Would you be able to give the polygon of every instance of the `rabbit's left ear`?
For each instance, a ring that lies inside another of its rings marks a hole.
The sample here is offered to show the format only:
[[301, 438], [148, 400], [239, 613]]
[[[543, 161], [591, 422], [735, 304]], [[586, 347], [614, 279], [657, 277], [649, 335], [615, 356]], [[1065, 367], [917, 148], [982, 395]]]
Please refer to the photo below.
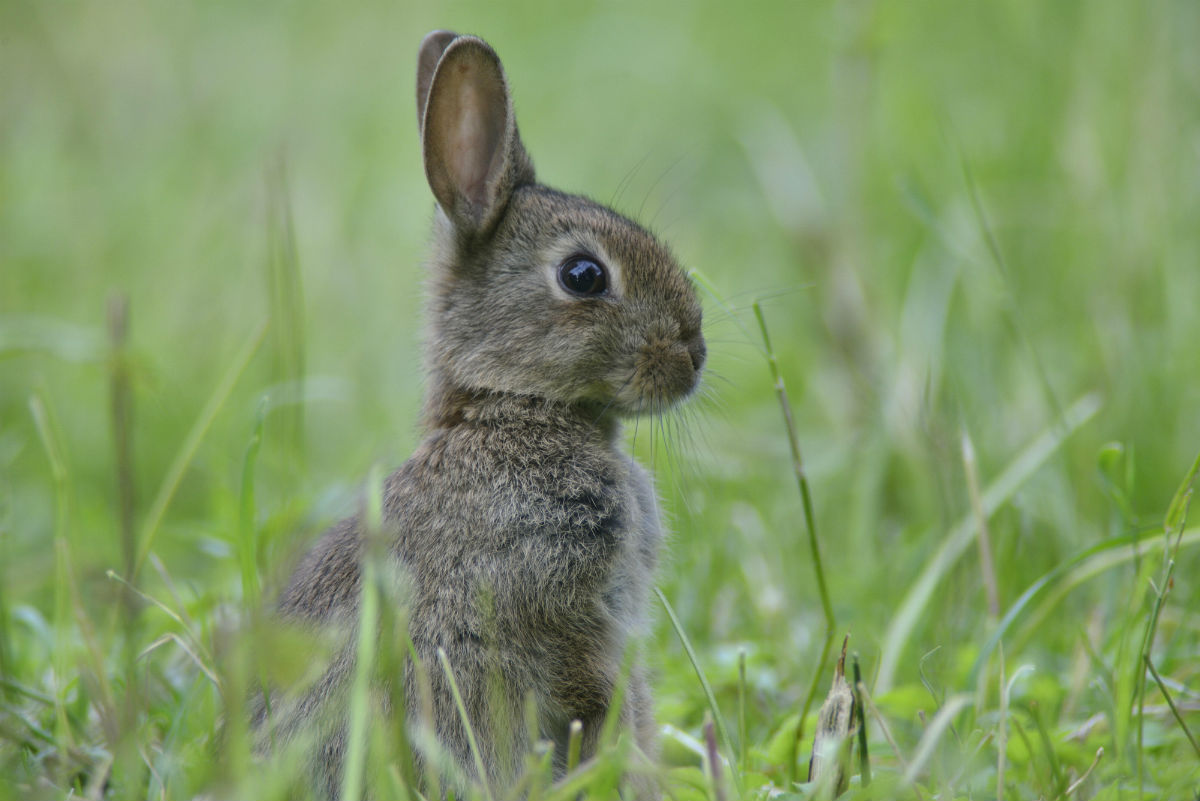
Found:
[[[418, 67], [418, 103], [426, 177], [439, 204], [458, 231], [471, 237], [487, 233], [499, 218], [515, 188], [534, 181], [534, 168], [520, 141], [505, 76], [498, 56], [482, 39], [439, 32], [431, 33], [422, 43]], [[430, 73], [430, 62], [437, 62]]]
[[419, 48], [416, 91], [418, 132], [423, 132], [424, 116], [431, 86], [436, 68], [445, 50], [458, 34], [443, 30], [434, 30], [424, 37]]

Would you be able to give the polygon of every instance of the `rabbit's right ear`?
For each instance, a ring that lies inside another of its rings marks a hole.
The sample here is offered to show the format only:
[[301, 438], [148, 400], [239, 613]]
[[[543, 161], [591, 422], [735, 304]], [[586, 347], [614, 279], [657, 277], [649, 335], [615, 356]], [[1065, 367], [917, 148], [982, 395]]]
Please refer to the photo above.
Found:
[[[497, 222], [514, 188], [534, 181], [533, 166], [519, 139], [505, 75], [497, 54], [481, 39], [439, 31], [428, 35], [422, 44], [418, 63], [418, 110], [427, 179], [439, 205], [459, 231], [470, 236], [486, 233]], [[437, 62], [430, 73], [430, 62]]]

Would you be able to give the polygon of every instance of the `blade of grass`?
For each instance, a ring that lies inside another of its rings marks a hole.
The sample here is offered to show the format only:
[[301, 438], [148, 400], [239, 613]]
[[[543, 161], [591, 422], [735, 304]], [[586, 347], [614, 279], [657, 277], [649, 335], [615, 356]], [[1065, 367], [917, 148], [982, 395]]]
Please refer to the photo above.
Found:
[[[876, 693], [891, 690], [902, 653], [926, 606], [944, 577], [975, 539], [976, 522], [974, 514], [966, 514], [950, 531], [909, 590], [887, 629], [881, 656], [879, 673], [876, 682]], [[1080, 398], [1068, 408], [1063, 417], [1026, 447], [986, 489], [981, 498], [984, 515], [988, 517], [1009, 500], [1019, 487], [1056, 452], [1068, 436], [1093, 417], [1100, 407], [1099, 397], [1090, 393]]]
[[379, 596], [377, 574], [381, 549], [379, 541], [382, 527], [382, 470], [375, 464], [367, 476], [365, 520], [367, 551], [360, 568], [362, 572], [358, 616], [354, 672], [350, 693], [346, 759], [342, 778], [341, 801], [358, 801], [363, 795], [367, 752], [369, 719], [371, 715], [371, 679], [376, 653], [376, 644], [379, 634]]
[[266, 329], [265, 323], [260, 323], [232, 361], [198, 416], [167, 471], [141, 530], [139, 543], [132, 573], [126, 578], [133, 585], [152, 546], [167, 508], [176, 493], [185, 473], [217, 415], [224, 406], [236, 382], [244, 371], [262, 343]]
[[132, 574], [136, 551], [134, 523], [134, 491], [132, 433], [132, 395], [126, 343], [129, 323], [128, 296], [115, 295], [108, 300], [108, 315], [110, 346], [109, 376], [110, 382], [110, 421], [113, 439], [118, 513], [124, 574]]
[[[126, 344], [129, 325], [129, 304], [127, 295], [115, 294], [108, 299], [108, 322], [110, 346], [108, 365], [110, 398], [110, 423], [114, 456], [115, 485], [123, 571], [127, 576], [132, 573], [136, 551], [134, 474], [132, 437], [133, 433], [133, 397]], [[135, 731], [144, 695], [137, 666], [139, 634], [138, 630], [139, 612], [135, 595], [122, 589], [120, 596], [124, 690], [120, 710], [120, 726], [122, 743]]]
[[637, 653], [637, 646], [632, 643], [627, 643], [613, 688], [608, 708], [601, 724], [601, 731], [598, 743], [605, 745], [615, 744], [619, 736], [625, 698], [629, 685]]
[[927, 725], [919, 743], [913, 759], [904, 772], [904, 782], [911, 787], [915, 786], [916, 779], [933, 755], [939, 741], [949, 729], [958, 713], [973, 702], [968, 694], [958, 694], [947, 699], [933, 719]]
[[989, 623], [994, 623], [998, 619], [1000, 607], [998, 588], [986, 515], [982, 505], [977, 464], [974, 446], [969, 433], [964, 424], [961, 434], [961, 450], [969, 497], [972, 512], [976, 519], [981, 576], [986, 592]]
[[[736, 751], [733, 747], [728, 728], [717, 704], [714, 694], [693, 647], [676, 614], [668, 600], [659, 588], [655, 586], [655, 592], [663, 605], [670, 621], [676, 632], [696, 674], [706, 698], [730, 765], [735, 765]], [[742, 792], [741, 776], [738, 771], [730, 770], [739, 796]]]
[[69, 581], [67, 546], [68, 516], [70, 508], [67, 468], [44, 401], [39, 395], [33, 395], [28, 402], [50, 468], [55, 500], [53, 543], [55, 557], [54, 578], [54, 621], [53, 628], [55, 645], [53, 655], [55, 723], [54, 740], [61, 753], [73, 751], [75, 745], [65, 706], [66, 684], [71, 673], [69, 658], [72, 650], [69, 633]]
[[140, 651], [138, 655], [139, 659], [145, 657], [163, 645], [173, 642], [184, 652], [198, 669], [217, 689], [221, 689], [222, 683], [220, 679], [212, 669], [203, 660], [200, 656], [184, 638], [175, 632], [167, 632], [156, 639]]
[[719, 754], [712, 720], [710, 718], [703, 723], [703, 729], [705, 748], [709, 770], [711, 784], [716, 801], [726, 801], [727, 797], [723, 780], [721, 768], [721, 759]]
[[[301, 386], [305, 376], [305, 348], [302, 282], [291, 206], [286, 164], [280, 156], [269, 171], [266, 179], [268, 199], [268, 257], [266, 263], [268, 290], [269, 337], [275, 382]], [[288, 462], [299, 467], [303, 462], [304, 404], [289, 404], [277, 412], [281, 441], [291, 458]]]
[[566, 773], [570, 773], [574, 771], [579, 764], [581, 747], [583, 725], [581, 721], [577, 719], [571, 721], [568, 734], [568, 739]]
[[1158, 686], [1166, 702], [1188, 741], [1196, 752], [1197, 756], [1200, 757], [1200, 745], [1188, 727], [1173, 700], [1166, 685], [1153, 664], [1148, 654], [1145, 658], [1145, 664]]
[[1047, 401], [1056, 416], [1063, 416], [1062, 407], [1050, 381], [1048, 373], [1023, 318], [1023, 310], [1013, 289], [1011, 272], [994, 230], [985, 212], [980, 194], [968, 159], [961, 145], [956, 142], [961, 168], [971, 204], [991, 256], [1006, 290], [1004, 297], [1004, 318], [1014, 337], [1027, 351], [1039, 383]]
[[[870, 710], [901, 768], [907, 773], [909, 764], [900, 750], [886, 720], [874, 703], [870, 693], [863, 682], [856, 681], [856, 690], [866, 707]], [[923, 801], [923, 796], [915, 784], [912, 789], [919, 801]]]
[[[42, 395], [36, 394], [29, 401], [36, 428], [51, 466], [55, 487], [54, 548], [55, 556], [55, 642], [64, 653], [55, 653], [54, 664], [56, 683], [56, 745], [74, 747], [74, 735], [60, 697], [72, 675], [68, 658], [74, 649], [68, 622], [72, 619], [83, 646], [83, 654], [77, 672], [81, 680], [89, 689], [95, 704], [95, 710], [109, 748], [114, 752], [128, 748], [133, 741], [122, 728], [111, 683], [107, 678], [104, 650], [99, 643], [79, 592], [79, 584], [72, 563], [70, 535], [72, 499], [71, 480], [58, 423], [51, 407]], [[129, 772], [135, 786], [140, 766], [134, 764]]]
[[[437, 655], [450, 687], [452, 695], [467, 737], [469, 747], [474, 761], [478, 779], [483, 788], [485, 797], [490, 801], [495, 801], [490, 785], [481, 753], [464, 703], [451, 666], [443, 648], [438, 648]], [[585, 771], [577, 771], [575, 775], [579, 776]]]
[[1000, 652], [1000, 657], [998, 661], [999, 699], [999, 704], [997, 730], [997, 772], [996, 801], [1004, 801], [1008, 734], [1009, 694], [1009, 687], [1006, 683], [1005, 676], [1005, 668], [1002, 643], [998, 645]]
[[[1072, 558], [1060, 564], [1033, 583], [1009, 608], [976, 658], [970, 676], [973, 683], [988, 657], [1015, 622], [1039, 594], [1050, 586], [1054, 590], [1029, 618], [1035, 621], [1040, 619], [1069, 591], [1084, 581], [1114, 567], [1135, 559], [1151, 547], [1154, 532], [1112, 538], [1089, 548]], [[1200, 543], [1200, 531], [1192, 531], [1180, 538], [1181, 547]]]
[[552, 776], [553, 748], [551, 744], [545, 741], [536, 741], [528, 756], [524, 787], [518, 787], [518, 792], [525, 792], [524, 788], [528, 788], [525, 797], [526, 801], [541, 801]]
[[1042, 776], [1038, 763], [1034, 756], [1036, 752], [1035, 748], [1019, 718], [1013, 715], [1010, 720], [1011, 725], [1021, 742], [1027, 755], [1028, 761], [1027, 774], [1036, 785], [1038, 798], [1046, 798], [1048, 793], [1047, 782], [1047, 777]]
[[0, 700], [9, 700], [11, 692], [7, 677], [15, 674], [16, 668], [14, 661], [13, 640], [8, 593], [11, 579], [8, 572], [13, 563], [8, 545], [13, 540], [9, 515], [12, 503], [8, 482], [0, 482]]
[[744, 775], [746, 771], [747, 741], [746, 714], [746, 654], [744, 649], [739, 649], [738, 656], [738, 718], [739, 772]]
[[1079, 789], [1092, 773], [1099, 764], [1104, 754], [1104, 747], [1099, 747], [1092, 762], [1086, 771], [1068, 787], [1060, 798], [1066, 798], [1071, 796]]
[[1064, 780], [1054, 746], [1041, 713], [1041, 708], [1035, 699], [1028, 702], [1028, 712], [1034, 723], [1051, 775], [1051, 779], [1055, 793], [1062, 791], [1067, 784]]
[[196, 632], [192, 623], [182, 615], [152, 596], [138, 589], [111, 570], [106, 573], [106, 577], [121, 584], [129, 591], [162, 611], [172, 620], [177, 623], [197, 653], [201, 655], [209, 668], [209, 673], [215, 675], [214, 665], [215, 661], [212, 654], [206, 646], [203, 637]]
[[819, 659], [803, 703], [792, 744], [789, 769], [792, 782], [798, 779], [799, 747], [803, 736], [805, 722], [819, 691], [820, 681], [831, 655], [835, 635], [836, 621], [826, 583], [817, 535], [813, 505], [795, 426], [786, 389], [770, 339], [768, 330], [760, 303], [756, 300], [752, 305], [759, 327], [776, 393], [782, 412], [792, 460], [792, 465], [800, 494], [813, 567], [825, 623], [825, 635]]
[[257, 559], [257, 533], [254, 482], [254, 470], [261, 444], [268, 400], [264, 397], [258, 405], [253, 429], [243, 457], [242, 476], [240, 494], [237, 539], [237, 553], [241, 572], [243, 603], [244, 608], [252, 613], [259, 608], [260, 586]]
[[[1167, 596], [1172, 588], [1176, 556], [1184, 535], [1188, 510], [1193, 492], [1192, 485], [1200, 469], [1200, 452], [1181, 482], [1169, 505], [1164, 519], [1163, 534], [1164, 547], [1162, 572], [1152, 612], [1146, 626], [1140, 650], [1140, 657], [1136, 679], [1138, 706], [1137, 768], [1139, 796], [1144, 793], [1144, 703], [1146, 683], [1146, 672], [1139, 663], [1149, 661], [1157, 630], [1158, 621]], [[1171, 536], [1177, 532], [1175, 545], [1172, 550]]]
[[855, 704], [855, 713], [858, 730], [857, 735], [858, 740], [860, 773], [862, 787], [868, 787], [871, 782], [871, 771], [866, 730], [866, 721], [863, 701], [860, 689], [863, 684], [858, 654], [856, 652], [852, 657], [852, 665], [854, 680], [852, 689], [854, 694]]

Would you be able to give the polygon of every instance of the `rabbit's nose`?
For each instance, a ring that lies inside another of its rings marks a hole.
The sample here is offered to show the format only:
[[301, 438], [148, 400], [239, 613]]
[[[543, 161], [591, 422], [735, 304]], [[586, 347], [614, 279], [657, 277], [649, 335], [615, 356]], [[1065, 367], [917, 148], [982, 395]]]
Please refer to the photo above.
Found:
[[706, 360], [706, 346], [703, 339], [698, 338], [688, 345], [688, 349], [694, 371], [700, 371]]

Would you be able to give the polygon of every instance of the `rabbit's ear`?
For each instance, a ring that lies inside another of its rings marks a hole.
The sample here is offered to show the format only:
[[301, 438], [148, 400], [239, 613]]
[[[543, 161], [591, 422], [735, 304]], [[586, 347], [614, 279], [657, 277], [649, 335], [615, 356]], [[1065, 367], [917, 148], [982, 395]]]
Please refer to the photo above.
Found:
[[424, 116], [431, 86], [436, 68], [444, 52], [449, 45], [459, 35], [449, 31], [435, 30], [426, 35], [422, 41], [419, 49], [416, 91], [417, 113], [417, 120], [419, 132], [423, 129]]
[[[426, 177], [440, 206], [459, 231], [471, 236], [487, 232], [499, 217], [515, 187], [534, 181], [534, 169], [519, 139], [505, 76], [497, 54], [481, 39], [463, 36], [448, 39], [432, 75], [422, 121], [422, 140]], [[418, 87], [422, 83], [424, 63], [439, 46], [438, 34], [431, 34], [422, 45]]]

